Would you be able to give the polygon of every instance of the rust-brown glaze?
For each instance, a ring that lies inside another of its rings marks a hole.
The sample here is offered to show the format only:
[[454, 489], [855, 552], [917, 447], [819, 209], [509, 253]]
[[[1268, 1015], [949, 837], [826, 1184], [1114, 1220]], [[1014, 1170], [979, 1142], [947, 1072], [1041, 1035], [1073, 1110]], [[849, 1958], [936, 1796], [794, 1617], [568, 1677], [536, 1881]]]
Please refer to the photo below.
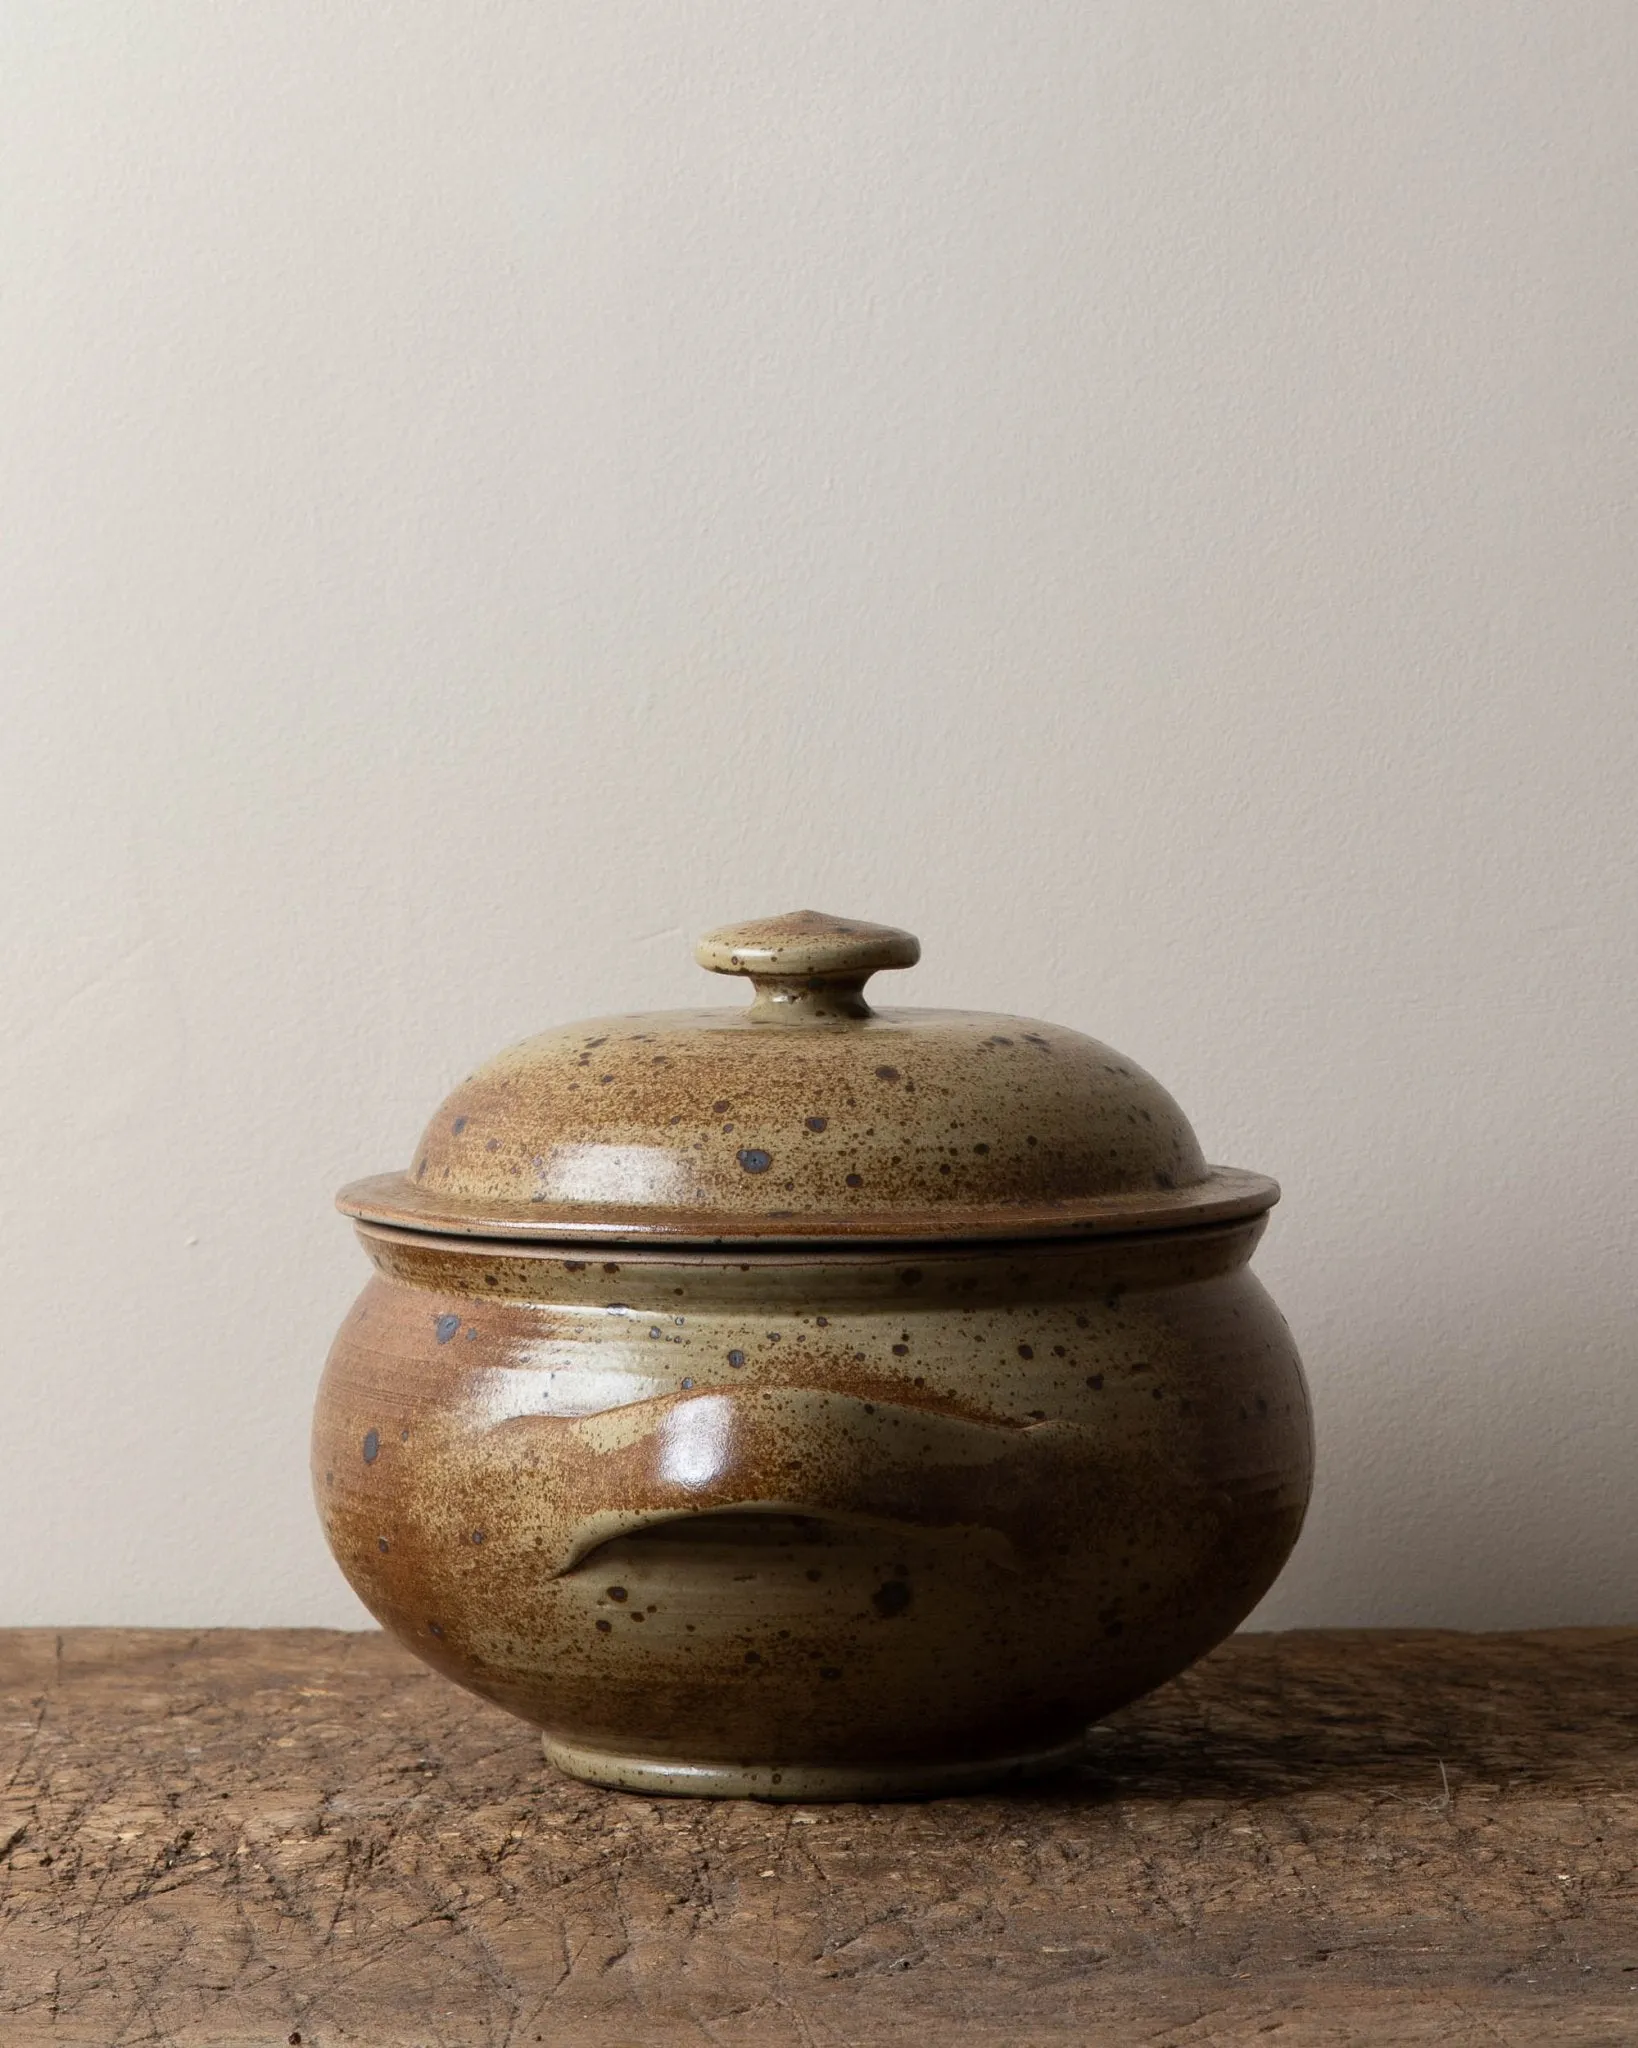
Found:
[[814, 1796], [850, 1767], [956, 1767], [1053, 1751], [1100, 1716], [1178, 1671], [1239, 1622], [1272, 1581], [1295, 1539], [1308, 1493], [1312, 1446], [1303, 1377], [1283, 1322], [1244, 1263], [1262, 1226], [1259, 1222], [1080, 1246], [889, 1255], [574, 1258], [362, 1230], [377, 1272], [338, 1339], [325, 1377], [315, 1436], [315, 1482], [330, 1541], [351, 1582], [379, 1619], [444, 1673], [542, 1726], [566, 1751], [611, 1760], [600, 1774], [665, 1788], [666, 1767], [690, 1766], [704, 1787]]
[[1087, 1724], [1181, 1669], [1245, 1617], [1290, 1553], [1309, 1495], [1312, 1438], [1302, 1372], [1284, 1325], [1246, 1265], [1278, 1188], [1261, 1176], [1207, 1165], [1183, 1112], [1135, 1063], [1084, 1035], [1010, 1015], [869, 1008], [867, 976], [916, 961], [918, 941], [894, 928], [800, 912], [709, 934], [701, 964], [754, 982], [750, 1008], [648, 1014], [569, 1026], [517, 1046], [466, 1080], [434, 1116], [408, 1172], [356, 1184], [341, 1196], [378, 1270], [334, 1347], [315, 1418], [315, 1482], [332, 1548], [371, 1611], [443, 1673], [541, 1725], [554, 1760], [594, 1782], [654, 1790], [806, 1798], [947, 1790], [1047, 1766], [1071, 1751]]
[[429, 1124], [407, 1172], [354, 1184], [341, 1205], [362, 1219], [471, 1234], [715, 1241], [1006, 1236], [1150, 1229], [1260, 1212], [1278, 1196], [1272, 1181], [1207, 1165], [1184, 1113], [1162, 1086], [1127, 1057], [1087, 1035], [1025, 1017], [964, 1011], [870, 1010], [861, 993], [869, 973], [916, 959], [911, 935], [805, 912], [713, 933], [698, 949], [708, 967], [752, 978], [756, 998], [748, 1008], [671, 1011], [589, 1020], [532, 1037], [486, 1064], [453, 1091]]

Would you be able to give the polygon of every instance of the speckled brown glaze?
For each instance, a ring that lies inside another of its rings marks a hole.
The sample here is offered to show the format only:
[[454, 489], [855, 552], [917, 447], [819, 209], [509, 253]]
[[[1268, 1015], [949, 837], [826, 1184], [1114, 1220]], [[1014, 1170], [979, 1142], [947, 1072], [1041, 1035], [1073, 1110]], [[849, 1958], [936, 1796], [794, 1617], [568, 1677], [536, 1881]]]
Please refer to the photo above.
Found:
[[[809, 1798], [957, 1788], [1050, 1763], [1102, 1715], [1172, 1675], [1235, 1627], [1273, 1580], [1295, 1540], [1309, 1493], [1312, 1437], [1301, 1369], [1282, 1320], [1246, 1266], [1264, 1216], [1201, 1222], [1187, 1195], [1217, 1181], [1175, 1104], [1139, 1070], [1091, 1040], [1024, 1020], [942, 1013], [861, 1014], [864, 952], [879, 966], [915, 957], [908, 935], [800, 914], [705, 941], [707, 964], [750, 960], [767, 1014], [684, 1013], [579, 1026], [532, 1041], [463, 1084], [422, 1143], [416, 1185], [443, 1205], [435, 1231], [364, 1217], [358, 1229], [377, 1271], [332, 1350], [314, 1425], [314, 1482], [334, 1554], [371, 1611], [440, 1671], [542, 1726], [554, 1759], [594, 1781], [655, 1789]], [[524, 1155], [562, 1200], [561, 1154], [643, 1150], [682, 1161], [644, 1247], [575, 1245], [540, 1221], [534, 1241], [473, 1234]], [[882, 1244], [845, 1227], [847, 1173], [878, 1176], [871, 1216], [938, 1213], [946, 1180], [967, 1242]], [[1161, 1228], [1116, 1230], [1106, 1209], [1076, 1234], [1000, 1234], [996, 1218], [1051, 1199], [1083, 1204], [1171, 1196]], [[828, 1227], [826, 1243], [768, 1245], [742, 1226], [779, 1170], [778, 1198]], [[736, 1138], [774, 1161], [747, 1173]], [[1273, 1185], [1240, 1175], [1266, 1210]]]
[[1266, 1210], [1278, 1192], [1264, 1177], [1208, 1166], [1180, 1106], [1133, 1061], [1081, 1033], [1018, 1016], [961, 1011], [868, 1009], [861, 992], [867, 973], [916, 959], [911, 935], [802, 913], [712, 934], [698, 949], [707, 966], [753, 978], [757, 995], [750, 1008], [673, 1011], [591, 1020], [529, 1038], [479, 1069], [445, 1101], [422, 1137], [409, 1172], [355, 1183], [340, 1205], [362, 1219], [487, 1236], [593, 1235], [601, 1242], [683, 1237], [693, 1241], [954, 1238], [1136, 1230], [1220, 1219]]

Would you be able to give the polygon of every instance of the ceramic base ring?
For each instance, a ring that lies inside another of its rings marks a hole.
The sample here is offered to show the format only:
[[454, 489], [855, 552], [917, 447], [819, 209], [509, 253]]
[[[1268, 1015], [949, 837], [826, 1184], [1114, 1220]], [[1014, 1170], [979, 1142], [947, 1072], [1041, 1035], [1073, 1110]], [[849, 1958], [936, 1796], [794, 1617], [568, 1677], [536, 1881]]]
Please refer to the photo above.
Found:
[[942, 1796], [997, 1788], [1072, 1767], [1086, 1759], [1089, 1738], [1082, 1734], [1067, 1742], [1037, 1751], [995, 1757], [931, 1763], [746, 1764], [729, 1762], [690, 1763], [590, 1748], [544, 1735], [541, 1742], [547, 1761], [561, 1772], [604, 1788], [638, 1794], [773, 1801], [861, 1801]]

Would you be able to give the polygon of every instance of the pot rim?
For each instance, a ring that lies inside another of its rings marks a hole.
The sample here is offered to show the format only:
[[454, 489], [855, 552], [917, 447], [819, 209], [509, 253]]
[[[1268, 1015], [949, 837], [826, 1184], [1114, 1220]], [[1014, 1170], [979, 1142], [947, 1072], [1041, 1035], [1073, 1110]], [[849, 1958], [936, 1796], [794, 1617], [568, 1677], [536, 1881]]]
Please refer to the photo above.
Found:
[[477, 1264], [486, 1259], [516, 1259], [567, 1264], [572, 1271], [590, 1270], [601, 1248], [619, 1252], [621, 1268], [688, 1266], [775, 1270], [794, 1266], [897, 1267], [912, 1258], [922, 1266], [951, 1261], [987, 1261], [1088, 1251], [1135, 1251], [1186, 1242], [1226, 1241], [1249, 1232], [1252, 1246], [1260, 1238], [1268, 1214], [1264, 1212], [1181, 1229], [1154, 1229], [1115, 1236], [949, 1240], [918, 1243], [709, 1244], [672, 1242], [600, 1247], [581, 1242], [463, 1237], [355, 1218], [354, 1229], [361, 1242], [470, 1257]]
[[336, 1208], [362, 1225], [382, 1226], [460, 1246], [476, 1240], [519, 1247], [702, 1249], [929, 1249], [941, 1245], [978, 1247], [1168, 1233], [1262, 1215], [1280, 1199], [1280, 1187], [1272, 1178], [1242, 1169], [1214, 1166], [1197, 1185], [1052, 1202], [970, 1205], [944, 1204], [848, 1217], [770, 1213], [735, 1216], [727, 1229], [721, 1212], [590, 1207], [577, 1214], [563, 1205], [489, 1204], [460, 1213], [400, 1172], [369, 1177], [346, 1185], [336, 1197]]

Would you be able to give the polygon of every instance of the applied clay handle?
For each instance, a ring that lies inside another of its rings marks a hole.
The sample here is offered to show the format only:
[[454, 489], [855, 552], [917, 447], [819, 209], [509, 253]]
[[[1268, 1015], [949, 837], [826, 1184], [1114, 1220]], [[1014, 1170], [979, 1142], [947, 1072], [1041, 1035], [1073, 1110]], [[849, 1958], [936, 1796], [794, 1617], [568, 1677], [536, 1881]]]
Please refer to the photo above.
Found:
[[715, 972], [749, 976], [757, 993], [748, 1015], [760, 1021], [795, 1024], [865, 1018], [872, 1014], [862, 992], [866, 980], [875, 971], [913, 966], [920, 957], [919, 939], [904, 930], [799, 910], [781, 916], [724, 927], [705, 935], [695, 947], [699, 963]]

